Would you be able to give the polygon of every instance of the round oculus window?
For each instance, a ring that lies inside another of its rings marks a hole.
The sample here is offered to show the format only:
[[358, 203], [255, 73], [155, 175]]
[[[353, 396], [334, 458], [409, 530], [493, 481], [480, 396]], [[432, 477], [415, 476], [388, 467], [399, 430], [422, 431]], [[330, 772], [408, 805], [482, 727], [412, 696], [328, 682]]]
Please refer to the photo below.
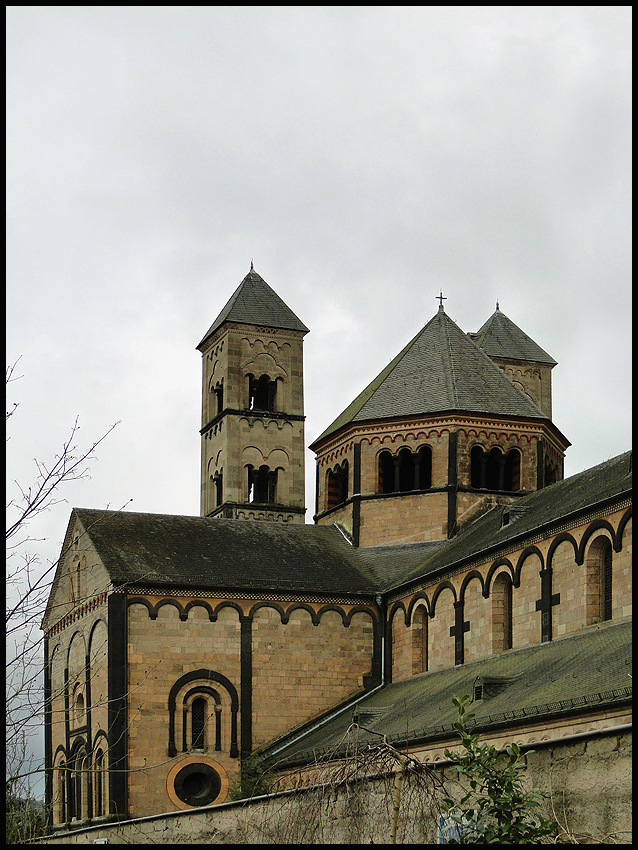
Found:
[[221, 776], [208, 764], [195, 762], [184, 766], [177, 774], [174, 781], [175, 793], [180, 800], [190, 806], [205, 806], [213, 802], [219, 795], [221, 788]]

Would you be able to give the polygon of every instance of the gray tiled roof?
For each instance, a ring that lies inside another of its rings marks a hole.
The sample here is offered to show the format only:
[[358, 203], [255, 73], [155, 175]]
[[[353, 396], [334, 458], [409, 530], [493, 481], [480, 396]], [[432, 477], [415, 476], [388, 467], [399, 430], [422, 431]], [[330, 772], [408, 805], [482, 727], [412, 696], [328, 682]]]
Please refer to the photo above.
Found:
[[631, 491], [631, 451], [582, 473], [517, 500], [516, 507], [526, 509], [519, 518], [503, 527], [503, 507], [494, 508], [448, 541], [365, 548], [353, 548], [335, 526], [298, 525], [213, 518], [94, 510], [78, 508], [74, 509], [115, 584], [131, 583], [163, 587], [214, 588], [225, 591], [286, 591], [367, 596], [411, 583], [498, 547], [566, 517]]
[[467, 334], [488, 356], [542, 363], [552, 366], [556, 365], [556, 361], [501, 311], [497, 308], [495, 312], [485, 323], [478, 332]]
[[432, 414], [453, 411], [493, 415], [546, 419], [545, 414], [505, 376], [501, 369], [441, 309], [398, 355], [315, 441], [314, 445], [347, 424], [380, 419]]
[[251, 266], [251, 269], [229, 300], [203, 338], [198, 348], [225, 322], [243, 323], [258, 326], [301, 331], [306, 334], [309, 330], [285, 303]]
[[[357, 703], [360, 742], [378, 743], [385, 734], [390, 743], [397, 745], [456, 738], [452, 724], [458, 720], [451, 696], [473, 695], [475, 684], [483, 683], [485, 698], [470, 705], [470, 711], [476, 715], [477, 731], [485, 732], [506, 724], [511, 729], [516, 722], [523, 723], [625, 703], [631, 699], [631, 622], [607, 624], [550, 642], [506, 652], [477, 661], [432, 673], [424, 673], [389, 685]], [[279, 767], [338, 753], [354, 714], [352, 707], [304, 735], [287, 744], [285, 736], [262, 750], [261, 755]]]
[[226, 519], [95, 510], [76, 508], [74, 512], [80, 520], [111, 578], [115, 584], [131, 583], [153, 586], [191, 588], [217, 588], [228, 592], [236, 590], [302, 591], [338, 594], [371, 594], [374, 590], [374, 582], [357, 550], [350, 545], [336, 527], [324, 527]]

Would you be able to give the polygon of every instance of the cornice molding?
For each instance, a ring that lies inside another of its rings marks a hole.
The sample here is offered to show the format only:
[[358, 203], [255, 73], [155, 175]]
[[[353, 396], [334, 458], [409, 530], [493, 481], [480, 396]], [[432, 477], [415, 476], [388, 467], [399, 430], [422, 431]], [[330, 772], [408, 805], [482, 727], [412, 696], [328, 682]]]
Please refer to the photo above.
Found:
[[559, 450], [564, 451], [570, 444], [550, 420], [518, 417], [500, 417], [452, 412], [448, 414], [390, 419], [377, 420], [366, 422], [350, 422], [338, 432], [322, 441], [318, 448], [316, 441], [309, 446], [317, 456], [317, 461], [322, 456], [338, 449], [341, 444], [361, 438], [373, 438], [393, 432], [398, 435], [417, 429], [427, 431], [426, 439], [434, 432], [450, 431], [468, 427], [482, 430], [486, 429], [520, 434], [522, 430], [531, 437], [542, 437], [546, 439], [550, 436], [557, 449], [560, 443], [556, 440], [557, 433], [565, 440], [566, 446]]

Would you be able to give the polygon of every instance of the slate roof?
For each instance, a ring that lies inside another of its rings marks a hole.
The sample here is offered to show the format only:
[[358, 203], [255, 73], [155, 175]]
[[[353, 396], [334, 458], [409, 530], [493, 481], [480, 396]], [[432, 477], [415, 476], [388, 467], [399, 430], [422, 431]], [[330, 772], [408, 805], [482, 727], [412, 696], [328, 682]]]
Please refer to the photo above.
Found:
[[397, 356], [314, 442], [313, 446], [342, 427], [355, 422], [457, 411], [497, 416], [515, 416], [536, 419], [547, 419], [544, 413], [506, 377], [500, 368], [447, 315], [441, 306], [437, 313]]
[[[631, 698], [632, 623], [604, 624], [571, 636], [517, 650], [512, 650], [477, 661], [432, 673], [425, 673], [388, 685], [356, 703], [359, 726], [358, 741], [377, 743], [384, 734], [394, 746], [455, 738], [453, 724], [457, 719], [451, 696], [473, 695], [475, 684], [483, 684], [484, 698], [471, 704], [470, 711], [476, 715], [477, 731], [483, 732], [530, 722], [629, 702]], [[323, 756], [338, 755], [348, 727], [352, 721], [354, 708], [352, 704], [339, 714], [332, 713], [325, 722], [304, 734], [301, 728], [262, 749], [260, 756], [279, 769]]]
[[251, 270], [242, 281], [196, 348], [200, 349], [206, 341], [224, 322], [243, 323], [257, 326], [300, 331], [306, 334], [309, 330], [277, 294], [253, 268], [251, 262]]
[[[441, 546], [431, 548], [419, 565], [412, 565], [406, 559], [404, 571], [389, 551], [387, 555], [385, 582], [381, 579], [382, 567], [378, 562], [375, 567], [377, 579], [382, 583], [379, 589], [384, 590], [415, 581], [436, 572], [475, 558], [540, 530], [562, 522], [565, 518], [586, 512], [594, 507], [631, 494], [632, 484], [632, 452], [629, 451], [575, 475], [516, 500], [512, 505], [495, 507], [462, 529], [459, 534]], [[509, 514], [509, 521], [504, 525], [504, 514]]]
[[[130, 583], [156, 587], [213, 588], [225, 591], [290, 591], [371, 597], [376, 593], [416, 582], [432, 574], [481, 555], [574, 514], [631, 492], [631, 451], [542, 490], [521, 498], [511, 507], [495, 507], [450, 540], [380, 547], [354, 548], [335, 526], [301, 525], [74, 508], [74, 514], [78, 517], [115, 585]], [[508, 525], [503, 525], [503, 513], [515, 510]]]
[[358, 551], [351, 546], [337, 528], [239, 520], [111, 511], [75, 508], [74, 512], [81, 522], [115, 585], [129, 583], [160, 587], [213, 588], [229, 591], [240, 590], [301, 591], [336, 594], [373, 594], [375, 583]]
[[557, 362], [501, 311], [497, 308], [495, 312], [476, 333], [467, 334], [488, 356], [509, 359], [542, 363], [553, 367]]

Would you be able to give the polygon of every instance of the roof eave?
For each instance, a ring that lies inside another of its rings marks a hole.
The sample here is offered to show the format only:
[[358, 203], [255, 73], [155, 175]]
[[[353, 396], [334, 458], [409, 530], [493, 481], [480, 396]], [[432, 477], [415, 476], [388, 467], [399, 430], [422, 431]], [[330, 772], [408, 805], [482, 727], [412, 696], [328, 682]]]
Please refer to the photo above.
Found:
[[[381, 593], [385, 595], [399, 593], [403, 595], [411, 592], [425, 580], [430, 581], [438, 575], [447, 571], [452, 565], [456, 568], [481, 560], [487, 560], [504, 547], [511, 548], [522, 541], [529, 539], [530, 535], [537, 535], [541, 533], [546, 533], [555, 526], [563, 526], [566, 522], [573, 521], [590, 513], [595, 509], [608, 509], [616, 503], [622, 503], [632, 496], [632, 489], [630, 488], [605, 499], [599, 500], [552, 518], [552, 519], [531, 528], [528, 527], [491, 545], [481, 548], [461, 558], [455, 558], [451, 561], [438, 567], [431, 572], [424, 572], [415, 577], [411, 577], [403, 582], [396, 584]], [[434, 553], [430, 558], [435, 558], [438, 553]]]
[[454, 417], [485, 418], [494, 419], [500, 421], [513, 421], [518, 423], [543, 424], [549, 428], [557, 440], [567, 449], [572, 444], [551, 420], [546, 416], [532, 417], [515, 414], [494, 414], [458, 409], [446, 409], [440, 411], [383, 418], [374, 418], [362, 420], [350, 420], [332, 431], [325, 431], [310, 444], [309, 448], [317, 454], [317, 448], [329, 439], [334, 439], [339, 435], [344, 435], [353, 430], [377, 424], [390, 425], [394, 422], [413, 422], [428, 418], [437, 419]]

